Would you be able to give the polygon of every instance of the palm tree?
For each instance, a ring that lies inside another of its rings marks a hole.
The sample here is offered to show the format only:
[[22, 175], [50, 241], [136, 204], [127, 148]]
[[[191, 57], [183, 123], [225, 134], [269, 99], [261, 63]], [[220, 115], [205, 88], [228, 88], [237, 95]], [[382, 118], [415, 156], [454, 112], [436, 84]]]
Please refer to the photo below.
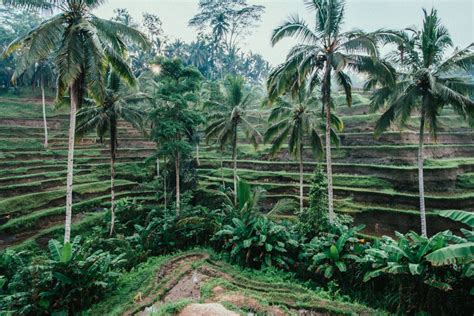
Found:
[[[347, 103], [350, 107], [352, 100], [352, 84], [346, 70], [352, 70], [358, 72], [369, 72], [377, 70], [376, 56], [378, 55], [374, 34], [366, 34], [359, 30], [346, 32], [341, 31], [344, 18], [344, 0], [306, 0], [307, 7], [312, 10], [316, 19], [314, 27], [310, 27], [305, 21], [296, 16], [289, 17], [287, 21], [273, 30], [271, 41], [273, 46], [285, 38], [294, 38], [300, 42], [291, 49], [284, 63], [276, 67], [271, 73], [268, 80], [268, 87], [270, 99], [274, 99], [279, 95], [289, 90], [296, 83], [300, 86], [307, 85], [311, 91], [317, 84], [321, 83], [321, 95], [323, 110], [326, 114], [326, 127], [325, 132], [327, 172], [328, 180], [328, 204], [330, 222], [334, 222], [332, 166], [330, 133], [331, 129], [331, 112], [334, 106], [331, 98], [332, 78], [344, 91]], [[295, 71], [298, 72], [298, 83], [293, 80]]]
[[146, 47], [148, 42], [143, 34], [120, 23], [101, 19], [93, 15], [92, 11], [102, 4], [103, 0], [3, 0], [4, 4], [31, 9], [49, 9], [59, 13], [46, 20], [24, 36], [13, 41], [5, 51], [6, 56], [16, 50], [21, 54], [15, 71], [16, 75], [23, 73], [25, 69], [35, 62], [42, 60], [53, 53], [58, 77], [57, 84], [57, 100], [61, 101], [66, 93], [69, 92], [70, 106], [69, 138], [68, 145], [65, 232], [64, 242], [68, 243], [70, 239], [72, 209], [73, 163], [76, 120], [76, 110], [81, 107], [83, 97], [86, 92], [100, 103], [105, 93], [104, 74], [108, 63], [122, 77], [130, 84], [135, 84], [135, 79], [129, 66], [122, 57], [125, 50], [124, 38], [133, 41], [137, 42]]
[[108, 132], [110, 140], [110, 158], [111, 178], [110, 182], [111, 190], [111, 220], [110, 235], [113, 235], [115, 216], [115, 188], [114, 184], [115, 178], [115, 163], [118, 146], [118, 138], [117, 123], [121, 118], [139, 130], [143, 130], [145, 113], [139, 108], [136, 105], [147, 100], [147, 96], [140, 92], [126, 90], [117, 74], [113, 71], [109, 71], [106, 81], [106, 92], [101, 103], [83, 107], [79, 110], [77, 115], [78, 125], [75, 130], [79, 137], [90, 131], [95, 129], [101, 141]]
[[456, 50], [450, 57], [445, 58], [447, 49], [453, 45], [447, 29], [440, 22], [436, 10], [432, 9], [429, 13], [424, 9], [423, 30], [417, 31], [412, 28], [399, 31], [387, 31], [384, 36], [384, 41], [398, 44], [398, 53], [392, 55], [392, 59], [398, 67], [398, 81], [394, 84], [384, 84], [374, 94], [371, 101], [372, 105], [375, 110], [383, 106], [387, 106], [386, 110], [377, 122], [375, 131], [378, 136], [396, 120], [403, 126], [415, 110], [420, 116], [418, 154], [418, 171], [420, 206], [421, 226], [422, 235], [427, 236], [424, 196], [423, 166], [424, 162], [423, 154], [424, 132], [426, 127], [436, 140], [437, 131], [439, 127], [438, 118], [443, 108], [449, 105], [463, 118], [473, 123], [474, 113], [474, 102], [468, 98], [474, 93], [474, 84], [470, 79], [469, 72], [474, 65], [474, 44], [462, 50]]
[[[46, 111], [45, 86], [52, 86], [55, 80], [55, 74], [53, 68], [54, 67], [51, 58], [47, 58], [33, 64], [22, 76], [27, 76], [31, 82], [33, 87], [39, 86], [41, 91], [42, 101], [42, 113], [43, 117], [44, 137], [44, 148], [46, 149], [48, 146], [48, 133]], [[16, 77], [13, 77], [11, 81], [16, 82]]]
[[[321, 157], [323, 154], [323, 147], [320, 135], [320, 130], [324, 130], [324, 120], [321, 120], [321, 116], [317, 108], [320, 103], [317, 97], [305, 95], [304, 90], [300, 90], [299, 96], [292, 98], [277, 98], [274, 106], [269, 117], [269, 122], [274, 122], [266, 131], [264, 140], [266, 142], [273, 140], [270, 152], [273, 156], [281, 147], [288, 138], [288, 151], [295, 156], [299, 163], [300, 208], [302, 212], [304, 199], [303, 194], [303, 154], [305, 142], [309, 143], [315, 157]], [[332, 124], [338, 131], [342, 130], [343, 125], [340, 119], [332, 115]], [[331, 135], [333, 140], [337, 139], [336, 131], [332, 130]]]
[[211, 99], [205, 106], [212, 107], [214, 111], [209, 117], [210, 123], [205, 132], [207, 141], [216, 138], [222, 150], [226, 144], [230, 143], [232, 148], [233, 172], [234, 194], [234, 202], [237, 203], [237, 153], [238, 131], [239, 127], [242, 126], [248, 138], [255, 148], [262, 136], [249, 121], [249, 106], [253, 104], [254, 100], [254, 95], [253, 91], [246, 91], [245, 84], [243, 77], [233, 76], [228, 76], [224, 83], [224, 95], [223, 102], [215, 102]]

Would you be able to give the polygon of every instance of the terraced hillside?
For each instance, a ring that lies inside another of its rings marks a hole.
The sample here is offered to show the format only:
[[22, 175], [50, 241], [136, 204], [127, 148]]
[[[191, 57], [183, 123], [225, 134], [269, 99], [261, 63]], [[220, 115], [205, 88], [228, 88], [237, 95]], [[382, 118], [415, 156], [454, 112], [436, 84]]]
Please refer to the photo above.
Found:
[[262, 273], [243, 272], [235, 267], [221, 261], [215, 260], [207, 251], [195, 250], [168, 257], [154, 257], [137, 269], [122, 278], [116, 290], [111, 296], [87, 311], [85, 315], [179, 315], [183, 316], [198, 315], [220, 315], [231, 316], [251, 313], [260, 315], [385, 315], [380, 311], [376, 311], [362, 305], [338, 301], [330, 298], [326, 292], [317, 292], [302, 284], [273, 275]]
[[[54, 111], [48, 107], [49, 147], [46, 151], [43, 147], [43, 128], [41, 115], [41, 106], [36, 99], [1, 98], [0, 103], [0, 249], [63, 227], [64, 216], [68, 117], [63, 109]], [[105, 208], [110, 197], [110, 183], [109, 154], [107, 145], [98, 143], [92, 134], [77, 142], [75, 153], [75, 171], [73, 199], [73, 223], [85, 221], [96, 212]], [[120, 123], [119, 132], [119, 148], [117, 160], [117, 176], [116, 187], [117, 197], [134, 197], [138, 199], [153, 199], [156, 193], [149, 188], [140, 185], [152, 172], [145, 166], [144, 161], [153, 150], [153, 144], [143, 139], [139, 132], [124, 123]]]
[[[385, 234], [392, 235], [395, 230], [403, 232], [414, 230], [419, 231], [419, 205], [417, 171], [416, 163], [418, 136], [417, 118], [413, 117], [408, 123], [408, 127], [401, 131], [395, 129], [385, 133], [376, 140], [372, 131], [379, 114], [369, 114], [368, 99], [362, 95], [356, 95], [353, 108], [339, 107], [338, 111], [345, 124], [344, 132], [340, 135], [341, 145], [333, 148], [333, 169], [337, 211], [353, 215], [357, 224], [362, 223], [366, 224], [365, 233], [378, 235]], [[459, 226], [455, 222], [437, 217], [436, 210], [456, 209], [474, 211], [474, 131], [449, 110], [445, 110], [439, 122], [442, 128], [436, 141], [429, 136], [426, 137], [425, 156], [425, 186], [429, 233], [447, 229], [457, 230]], [[240, 142], [238, 166], [240, 176], [252, 183], [264, 187], [267, 191], [267, 206], [281, 198], [297, 198], [298, 186], [298, 164], [285, 149], [275, 157], [271, 157], [267, 154], [269, 145], [262, 145], [255, 152], [251, 145], [246, 142], [244, 135], [240, 135]], [[213, 153], [211, 145], [202, 156], [200, 173], [201, 183], [211, 186], [232, 182], [232, 165], [229, 154], [222, 157]], [[305, 156], [305, 188], [309, 189], [310, 180], [314, 170], [318, 163], [307, 149]]]
[[[48, 151], [43, 148], [43, 131], [40, 105], [37, 99], [13, 98], [0, 98], [0, 249], [62, 228], [64, 213], [68, 119], [67, 110], [47, 110], [50, 139]], [[419, 230], [416, 157], [417, 129], [415, 117], [410, 123], [410, 127], [402, 132], [396, 131], [387, 132], [378, 139], [374, 139], [372, 131], [377, 114], [368, 114], [367, 99], [360, 95], [353, 97], [357, 101], [352, 108], [338, 107], [346, 126], [339, 147], [334, 148], [334, 177], [337, 210], [354, 216], [355, 222], [367, 224], [365, 232], [372, 235], [392, 234], [396, 231]], [[436, 215], [436, 210], [455, 209], [474, 210], [474, 132], [450, 112], [446, 111], [440, 120], [445, 129], [438, 135], [437, 143], [428, 138], [426, 147], [425, 182], [429, 234], [444, 229], [458, 229], [459, 225]], [[91, 133], [76, 144], [75, 158], [74, 223], [88, 220], [95, 212], [105, 209], [109, 196], [109, 159], [107, 145], [98, 143]], [[239, 141], [239, 176], [267, 190], [265, 204], [268, 208], [280, 198], [297, 198], [298, 182], [298, 165], [284, 149], [276, 158], [268, 155], [268, 145], [262, 145], [255, 151], [242, 134]], [[140, 133], [124, 123], [120, 123], [116, 189], [118, 197], [133, 197], [150, 201], [156, 198], [154, 189], [141, 184], [154, 175], [153, 166], [146, 166], [144, 160], [154, 152], [154, 144], [144, 139]], [[221, 156], [213, 146], [201, 143], [199, 176], [201, 185], [214, 187], [223, 182], [230, 185], [232, 181], [230, 153]], [[305, 155], [305, 189], [309, 188], [310, 179], [318, 163], [308, 151]], [[266, 109], [259, 124], [263, 132]], [[291, 210], [282, 216], [292, 216]]]

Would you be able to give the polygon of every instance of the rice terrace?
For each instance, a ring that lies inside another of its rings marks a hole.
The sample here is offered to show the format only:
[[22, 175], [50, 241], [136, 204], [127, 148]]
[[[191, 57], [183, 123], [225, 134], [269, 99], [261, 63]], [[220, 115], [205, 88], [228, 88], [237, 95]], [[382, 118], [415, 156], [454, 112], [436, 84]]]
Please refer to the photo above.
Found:
[[0, 315], [227, 315], [474, 315], [474, 3], [469, 0], [365, 0], [106, 0], [1, 0], [0, 15]]

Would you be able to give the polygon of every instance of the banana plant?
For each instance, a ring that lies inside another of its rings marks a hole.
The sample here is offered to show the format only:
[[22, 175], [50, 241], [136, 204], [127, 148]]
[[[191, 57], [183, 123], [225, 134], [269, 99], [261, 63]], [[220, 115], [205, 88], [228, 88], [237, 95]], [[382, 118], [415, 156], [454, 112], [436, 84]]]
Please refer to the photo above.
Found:
[[293, 263], [293, 261], [287, 251], [296, 249], [298, 246], [298, 242], [293, 232], [291, 227], [273, 222], [269, 217], [287, 207], [294, 207], [294, 203], [285, 202], [277, 203], [272, 210], [265, 215], [260, 213], [260, 202], [264, 191], [258, 188], [253, 189], [247, 182], [239, 179], [238, 183], [237, 198], [237, 203], [235, 206], [229, 197], [225, 207], [232, 216], [230, 223], [224, 226], [221, 230], [216, 233], [215, 239], [223, 241], [223, 249], [230, 249], [230, 259], [248, 266], [267, 267], [275, 265], [286, 268]]
[[308, 270], [324, 275], [325, 278], [329, 279], [333, 278], [336, 272], [343, 273], [347, 271], [348, 264], [359, 261], [360, 257], [359, 256], [362, 252], [363, 248], [355, 234], [364, 228], [364, 225], [360, 225], [343, 231], [339, 236], [335, 234], [330, 234], [314, 237], [309, 243], [305, 245], [305, 249], [301, 256], [301, 259], [310, 258], [311, 262], [309, 266]]
[[379, 246], [371, 248], [366, 250], [366, 257], [363, 259], [370, 264], [371, 268], [364, 276], [364, 282], [385, 275], [406, 275], [411, 276], [428, 285], [445, 291], [453, 289], [451, 284], [433, 271], [432, 265], [427, 258], [432, 254], [445, 247], [451, 242], [458, 244], [462, 244], [468, 241], [466, 239], [455, 235], [449, 231], [443, 231], [429, 238], [418, 234], [414, 232], [410, 232], [405, 235], [396, 232], [397, 241], [390, 237], [384, 236]]

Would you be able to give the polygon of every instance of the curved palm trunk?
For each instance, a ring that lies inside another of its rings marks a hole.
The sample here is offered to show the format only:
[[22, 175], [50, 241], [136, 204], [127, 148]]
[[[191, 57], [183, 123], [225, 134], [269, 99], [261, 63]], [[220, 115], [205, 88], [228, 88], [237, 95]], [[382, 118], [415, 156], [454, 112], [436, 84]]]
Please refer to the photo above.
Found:
[[332, 167], [331, 144], [330, 132], [331, 130], [331, 102], [330, 98], [331, 80], [331, 71], [329, 62], [327, 61], [325, 66], [325, 70], [324, 75], [322, 86], [322, 96], [323, 106], [326, 111], [326, 126], [325, 137], [327, 174], [328, 186], [328, 205], [329, 219], [330, 223], [334, 223], [335, 216], [333, 206], [333, 188]]
[[423, 109], [422, 111], [420, 122], [419, 140], [418, 153], [418, 174], [419, 190], [420, 206], [421, 228], [422, 235], [426, 237], [427, 235], [427, 228], [425, 208], [424, 187], [423, 165], [424, 163], [423, 149], [424, 137], [424, 124], [425, 118]]
[[64, 243], [69, 243], [70, 241], [72, 211], [73, 176], [74, 161], [74, 145], [75, 139], [76, 117], [77, 108], [79, 100], [78, 82], [77, 80], [70, 86], [70, 119], [69, 128], [68, 149], [67, 166], [66, 201], [66, 209], [65, 228]]
[[233, 165], [233, 174], [234, 194], [234, 204], [237, 205], [237, 127], [235, 124], [234, 128], [233, 137], [233, 145], [232, 143], [233, 149], [232, 155]]
[[176, 211], [178, 215], [180, 212], [180, 156], [179, 151], [176, 155], [175, 160], [175, 164], [176, 184]]
[[114, 235], [113, 234], [115, 221], [115, 171], [116, 149], [117, 141], [116, 121], [112, 119], [110, 126], [110, 148], [111, 160], [110, 164], [111, 170], [110, 188], [111, 192], [111, 219], [110, 236]]
[[302, 212], [304, 207], [303, 183], [304, 183], [303, 162], [303, 146], [301, 146], [299, 153], [299, 162], [300, 184], [299, 182], [300, 188], [300, 212]]
[[48, 131], [47, 124], [46, 111], [45, 98], [44, 79], [42, 75], [40, 82], [42, 98], [42, 110], [43, 114], [44, 134], [44, 148], [48, 148]]

